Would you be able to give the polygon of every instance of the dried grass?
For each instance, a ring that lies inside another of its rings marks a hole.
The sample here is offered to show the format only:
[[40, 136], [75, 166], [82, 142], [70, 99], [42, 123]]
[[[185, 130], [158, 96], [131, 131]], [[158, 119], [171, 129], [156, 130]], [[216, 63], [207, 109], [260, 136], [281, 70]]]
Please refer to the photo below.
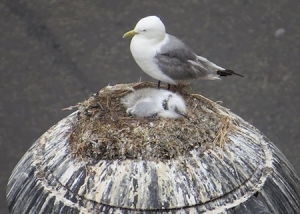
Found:
[[85, 101], [77, 105], [78, 110], [78, 121], [74, 126], [73, 131], [70, 137], [70, 146], [72, 153], [90, 161], [94, 160], [135, 159], [159, 160], [175, 158], [184, 155], [188, 155], [191, 150], [197, 150], [201, 153], [211, 146], [217, 145], [221, 147], [226, 138], [232, 120], [230, 116], [219, 110], [219, 105], [199, 95], [186, 93], [185, 89], [187, 85], [180, 85], [172, 89], [183, 96], [186, 102], [187, 110], [190, 120], [184, 118], [178, 119], [155, 119], [131, 118], [126, 115], [126, 110], [120, 102], [121, 98], [132, 90], [147, 87], [156, 87], [156, 84], [144, 82], [133, 84], [122, 84], [114, 86], [108, 86], [104, 88]]

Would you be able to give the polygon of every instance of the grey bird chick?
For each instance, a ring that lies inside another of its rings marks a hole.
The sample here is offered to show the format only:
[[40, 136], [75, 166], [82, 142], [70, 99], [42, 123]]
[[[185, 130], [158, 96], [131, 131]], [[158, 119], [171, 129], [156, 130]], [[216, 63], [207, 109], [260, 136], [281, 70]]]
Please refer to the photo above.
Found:
[[184, 99], [179, 95], [175, 93], [165, 90], [161, 89], [149, 88], [142, 89], [136, 90], [131, 93], [124, 96], [121, 101], [123, 105], [127, 108], [126, 113], [132, 117], [153, 118], [160, 118], [158, 117], [167, 118], [179, 118], [183, 116], [188, 119], [186, 111], [186, 105]]

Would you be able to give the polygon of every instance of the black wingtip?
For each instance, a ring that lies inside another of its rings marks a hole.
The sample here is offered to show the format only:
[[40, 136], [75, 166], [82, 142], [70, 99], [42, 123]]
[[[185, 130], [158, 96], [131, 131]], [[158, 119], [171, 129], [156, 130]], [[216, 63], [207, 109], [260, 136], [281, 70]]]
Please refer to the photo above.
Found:
[[241, 77], [245, 77], [244, 76], [237, 73], [232, 70], [226, 69], [224, 70], [218, 70], [217, 73], [219, 76], [223, 76], [236, 75]]

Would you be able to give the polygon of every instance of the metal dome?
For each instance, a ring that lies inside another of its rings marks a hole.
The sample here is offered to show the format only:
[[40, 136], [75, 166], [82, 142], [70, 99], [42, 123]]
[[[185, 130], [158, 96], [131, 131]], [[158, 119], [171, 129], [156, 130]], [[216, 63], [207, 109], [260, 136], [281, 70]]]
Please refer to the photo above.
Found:
[[83, 103], [78, 104], [78, 110], [65, 118], [51, 128], [36, 141], [23, 157], [13, 171], [8, 183], [7, 194], [8, 207], [11, 213], [181, 213], [300, 213], [300, 181], [293, 168], [281, 152], [257, 129], [227, 109], [201, 96], [180, 91], [187, 103], [190, 120], [182, 119], [163, 119], [153, 120], [127, 117], [124, 108], [120, 103], [120, 98], [134, 89], [153, 86], [148, 83], [108, 86]]

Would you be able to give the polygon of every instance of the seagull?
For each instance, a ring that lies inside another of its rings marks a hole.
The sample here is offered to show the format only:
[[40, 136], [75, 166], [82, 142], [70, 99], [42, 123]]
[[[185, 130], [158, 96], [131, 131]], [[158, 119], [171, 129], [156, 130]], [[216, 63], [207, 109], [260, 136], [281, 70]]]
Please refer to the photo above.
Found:
[[160, 117], [165, 118], [172, 118], [174, 119], [182, 117], [188, 118], [186, 111], [186, 107], [184, 99], [179, 95], [170, 91], [162, 89], [150, 88], [144, 88], [142, 89], [136, 90], [131, 93], [126, 95], [121, 99], [121, 103], [127, 108], [126, 113], [131, 116], [134, 117], [151, 118], [156, 119]]
[[136, 62], [143, 71], [153, 78], [158, 80], [158, 89], [160, 86], [160, 81], [164, 82], [168, 84], [168, 89], [170, 88], [170, 84], [175, 85], [181, 80], [196, 79], [215, 80], [220, 78], [220, 76], [237, 75], [243, 77], [243, 76], [229, 69], [225, 69], [215, 64], [204, 57], [196, 55], [193, 50], [176, 37], [166, 33], [165, 25], [163, 23], [157, 16], [150, 16], [143, 18], [138, 22], [133, 30], [129, 31], [123, 35], [123, 38], [133, 36], [130, 46], [131, 53]]

